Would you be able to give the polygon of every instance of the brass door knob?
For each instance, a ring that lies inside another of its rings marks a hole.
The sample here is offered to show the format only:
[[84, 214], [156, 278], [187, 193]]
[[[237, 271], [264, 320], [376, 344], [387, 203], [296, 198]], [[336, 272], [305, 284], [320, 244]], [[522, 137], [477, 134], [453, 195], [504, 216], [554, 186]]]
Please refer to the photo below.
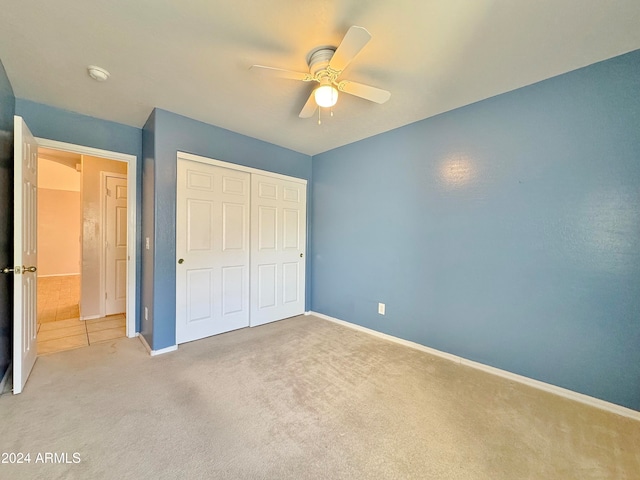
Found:
[[33, 266], [27, 267], [23, 266], [22, 269], [23, 273], [26, 272], [35, 272], [37, 271], [37, 267]]
[[179, 265], [180, 264], [184, 263], [184, 259], [180, 258], [178, 261]]

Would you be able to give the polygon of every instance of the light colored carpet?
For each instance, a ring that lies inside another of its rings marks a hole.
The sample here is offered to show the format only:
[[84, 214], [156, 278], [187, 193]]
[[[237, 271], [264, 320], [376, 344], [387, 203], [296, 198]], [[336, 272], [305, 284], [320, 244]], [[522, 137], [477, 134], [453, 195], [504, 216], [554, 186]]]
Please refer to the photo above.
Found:
[[[640, 422], [589, 407], [313, 317], [298, 317], [251, 329], [245, 329], [180, 346], [178, 351], [151, 359], [137, 339], [123, 339], [39, 358], [23, 394], [0, 396], [0, 452], [31, 452], [31, 465], [0, 465], [0, 479], [47, 479], [176, 479], [509, 479], [640, 479]], [[80, 453], [79, 464], [34, 464], [37, 452]]]

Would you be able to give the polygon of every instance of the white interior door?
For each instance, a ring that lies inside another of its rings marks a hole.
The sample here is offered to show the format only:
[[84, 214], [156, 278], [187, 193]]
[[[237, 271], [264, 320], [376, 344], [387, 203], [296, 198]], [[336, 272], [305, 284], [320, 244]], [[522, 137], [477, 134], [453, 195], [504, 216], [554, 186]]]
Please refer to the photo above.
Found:
[[304, 313], [305, 299], [306, 198], [306, 183], [252, 173], [251, 214], [251, 325], [255, 326]]
[[105, 182], [105, 246], [105, 315], [112, 315], [126, 312], [127, 274], [127, 176], [112, 174], [107, 174], [104, 178]]
[[248, 326], [249, 322], [249, 216], [250, 173], [179, 159], [177, 173], [176, 251], [176, 342], [182, 343]]
[[37, 254], [37, 143], [21, 117], [15, 115], [14, 122], [14, 298], [13, 304], [14, 316], [13, 378], [13, 393], [18, 394], [22, 391], [37, 358], [36, 327], [36, 300], [37, 278], [36, 274]]

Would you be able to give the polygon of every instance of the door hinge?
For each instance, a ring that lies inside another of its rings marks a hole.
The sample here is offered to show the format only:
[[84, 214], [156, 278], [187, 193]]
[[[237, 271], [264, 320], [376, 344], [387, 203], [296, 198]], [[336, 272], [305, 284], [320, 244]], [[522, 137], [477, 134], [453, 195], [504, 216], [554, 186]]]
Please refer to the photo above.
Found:
[[106, 189], [106, 195], [109, 197], [111, 197], [111, 191], [110, 189]]

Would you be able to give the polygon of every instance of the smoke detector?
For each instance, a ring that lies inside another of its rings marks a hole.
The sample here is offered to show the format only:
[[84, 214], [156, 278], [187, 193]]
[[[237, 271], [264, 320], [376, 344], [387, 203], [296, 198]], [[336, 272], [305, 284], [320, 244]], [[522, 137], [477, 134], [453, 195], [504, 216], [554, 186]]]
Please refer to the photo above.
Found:
[[95, 80], [99, 82], [103, 82], [107, 80], [110, 76], [109, 72], [102, 68], [95, 66], [88, 66], [87, 68], [89, 76]]

